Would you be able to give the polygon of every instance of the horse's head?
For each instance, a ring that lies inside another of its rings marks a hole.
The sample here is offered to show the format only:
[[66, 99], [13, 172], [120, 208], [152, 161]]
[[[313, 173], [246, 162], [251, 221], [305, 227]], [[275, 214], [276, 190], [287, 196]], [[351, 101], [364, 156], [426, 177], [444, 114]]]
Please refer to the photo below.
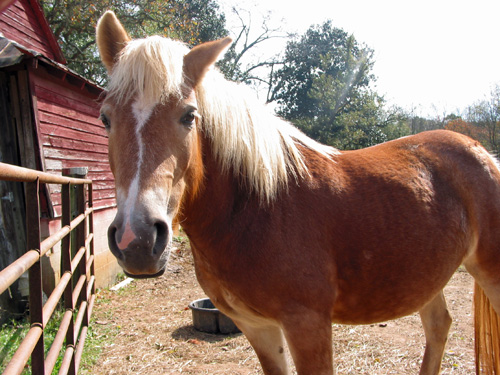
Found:
[[181, 43], [158, 37], [132, 41], [113, 13], [107, 11], [100, 20], [97, 27], [97, 42], [101, 58], [109, 73], [109, 88], [101, 109], [101, 118], [109, 134], [109, 158], [111, 169], [115, 177], [118, 212], [108, 231], [109, 247], [127, 274], [134, 277], [152, 277], [163, 273], [168, 258], [172, 236], [172, 223], [184, 201], [193, 195], [202, 179], [201, 146], [198, 136], [199, 117], [197, 109], [196, 89], [207, 72], [231, 40], [228, 38], [194, 47], [191, 51]]

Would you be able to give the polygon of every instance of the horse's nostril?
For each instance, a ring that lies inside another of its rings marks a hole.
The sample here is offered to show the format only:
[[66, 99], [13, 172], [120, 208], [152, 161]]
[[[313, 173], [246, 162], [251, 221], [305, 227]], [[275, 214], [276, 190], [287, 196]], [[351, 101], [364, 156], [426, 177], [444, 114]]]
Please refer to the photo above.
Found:
[[117, 241], [116, 237], [117, 229], [114, 225], [111, 225], [108, 229], [108, 244], [111, 251], [118, 259], [122, 259], [123, 256], [117, 245]]
[[168, 232], [169, 232], [167, 223], [166, 223], [162, 221], [159, 221], [154, 224], [154, 226], [156, 230], [156, 239], [155, 243], [153, 247], [153, 254], [161, 254], [167, 245], [168, 239]]

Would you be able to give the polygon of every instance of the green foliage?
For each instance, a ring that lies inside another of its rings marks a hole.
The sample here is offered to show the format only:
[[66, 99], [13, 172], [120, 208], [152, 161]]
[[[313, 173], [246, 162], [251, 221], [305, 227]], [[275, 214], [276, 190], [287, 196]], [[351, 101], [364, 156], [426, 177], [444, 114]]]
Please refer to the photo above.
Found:
[[[296, 118], [302, 116], [313, 117], [317, 112], [317, 101], [327, 98], [319, 98], [317, 93], [323, 91], [326, 84], [328, 90], [333, 89], [336, 103], [332, 103], [332, 110], [339, 109], [343, 103], [336, 101], [341, 98], [349, 96], [349, 91], [357, 90], [368, 85], [371, 77], [366, 73], [370, 66], [369, 55], [372, 51], [360, 49], [354, 38], [341, 29], [332, 27], [331, 20], [320, 26], [313, 26], [298, 40], [292, 40], [287, 44], [283, 67], [277, 71], [275, 76], [276, 86], [273, 90], [272, 100], [280, 104], [279, 113], [287, 118]], [[316, 94], [310, 92], [316, 84]], [[343, 87], [344, 91], [338, 90]], [[353, 70], [358, 67], [357, 72]]]
[[323, 25], [311, 27], [300, 39], [290, 41], [286, 46], [284, 66], [276, 72], [273, 80], [276, 82], [271, 100], [276, 101], [278, 105], [277, 113], [295, 124], [311, 137], [321, 142], [343, 149], [353, 149], [370, 146], [390, 139], [395, 132], [389, 128], [394, 117], [386, 114], [383, 108], [385, 99], [371, 89], [371, 84], [376, 79], [371, 72], [373, 65], [372, 57], [373, 51], [368, 48], [360, 46], [353, 36], [338, 28], [333, 27], [331, 21], [327, 21]]
[[100, 1], [66, 0], [41, 0], [47, 18], [68, 62], [69, 67], [83, 76], [100, 84], [104, 84], [106, 79], [105, 69], [100, 62], [95, 41], [95, 29], [98, 19], [106, 10], [110, 9], [114, 11], [132, 37], [143, 37], [154, 34], [158, 34], [181, 40], [192, 45], [205, 41], [216, 39], [227, 35], [225, 28], [225, 16], [219, 10], [217, 3], [213, 0], [175, 0], [171, 1], [151, 0], [104, 0]]

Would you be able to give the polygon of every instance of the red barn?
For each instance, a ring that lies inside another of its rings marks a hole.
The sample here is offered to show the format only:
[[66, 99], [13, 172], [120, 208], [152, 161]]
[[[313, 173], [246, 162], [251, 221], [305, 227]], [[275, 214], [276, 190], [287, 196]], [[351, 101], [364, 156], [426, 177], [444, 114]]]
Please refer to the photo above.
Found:
[[[101, 88], [67, 68], [63, 54], [44, 16], [42, 8], [37, 0], [10, 0], [10, 5], [4, 0], [0, 0], [0, 30], [0, 118], [1, 124], [0, 147], [0, 161], [57, 174], [68, 168], [88, 168], [88, 178], [94, 180], [93, 195], [95, 211], [94, 221], [96, 264], [96, 286], [106, 286], [115, 280], [115, 275], [120, 269], [108, 249], [106, 231], [116, 212], [114, 194], [114, 180], [109, 168], [107, 156], [107, 135], [99, 119], [99, 98], [102, 92]], [[22, 187], [11, 188], [6, 199], [5, 191], [10, 190], [3, 186], [4, 195], [0, 207], [0, 248], [4, 254], [10, 249], [18, 248], [23, 241], [24, 231], [21, 224], [24, 201]], [[59, 220], [53, 220], [60, 216], [60, 186], [49, 184], [42, 193], [44, 235], [48, 235], [58, 230]], [[49, 291], [59, 277], [59, 249], [54, 249], [44, 261], [45, 274], [54, 277], [44, 277], [44, 286]]]

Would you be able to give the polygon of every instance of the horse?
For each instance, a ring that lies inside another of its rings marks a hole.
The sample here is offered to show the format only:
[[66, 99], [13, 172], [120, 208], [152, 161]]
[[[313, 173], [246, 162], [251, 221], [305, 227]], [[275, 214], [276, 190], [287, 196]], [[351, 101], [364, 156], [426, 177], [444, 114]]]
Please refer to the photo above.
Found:
[[355, 151], [340, 151], [313, 141], [289, 123], [277, 117], [241, 85], [227, 81], [213, 65], [231, 43], [230, 37], [189, 48], [181, 42], [158, 36], [132, 40], [113, 12], [107, 11], [98, 22], [96, 38], [101, 59], [108, 72], [109, 82], [101, 109], [101, 119], [109, 134], [109, 159], [116, 185], [117, 213], [108, 230], [109, 247], [128, 276], [136, 278], [157, 277], [165, 271], [172, 243], [172, 227], [179, 222], [190, 240], [197, 279], [216, 307], [234, 321], [254, 348], [265, 374], [289, 374], [284, 346], [286, 341], [298, 374], [333, 374], [332, 323], [367, 324], [401, 317], [419, 311], [426, 341], [420, 374], [439, 374], [451, 319], [442, 290], [454, 272], [463, 264], [475, 280], [476, 373], [500, 374], [499, 347], [500, 279], [500, 171], [498, 163], [478, 142], [460, 134], [442, 130], [426, 132]]

